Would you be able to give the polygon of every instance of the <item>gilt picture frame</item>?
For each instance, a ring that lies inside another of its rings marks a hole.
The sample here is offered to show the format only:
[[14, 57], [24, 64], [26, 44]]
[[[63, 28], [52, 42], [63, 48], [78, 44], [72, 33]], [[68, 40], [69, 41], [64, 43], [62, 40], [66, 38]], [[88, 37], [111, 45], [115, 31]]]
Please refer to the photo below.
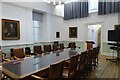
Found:
[[69, 38], [77, 38], [77, 27], [69, 27]]
[[7, 19], [2, 19], [2, 40], [19, 40], [20, 38], [20, 21]]

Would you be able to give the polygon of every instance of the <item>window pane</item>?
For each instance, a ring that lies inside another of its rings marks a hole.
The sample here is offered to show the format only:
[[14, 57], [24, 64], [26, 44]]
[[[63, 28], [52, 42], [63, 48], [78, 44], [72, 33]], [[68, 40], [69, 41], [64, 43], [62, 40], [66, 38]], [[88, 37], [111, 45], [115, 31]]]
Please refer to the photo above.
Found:
[[34, 35], [40, 35], [40, 28], [34, 28]]
[[34, 42], [40, 42], [40, 28], [42, 25], [42, 14], [37, 12], [33, 12], [33, 32], [34, 30], [33, 34]]
[[96, 12], [98, 11], [98, 0], [89, 0], [89, 13]]
[[39, 24], [40, 26], [39, 22], [40, 21], [33, 21], [33, 27], [40, 27]]

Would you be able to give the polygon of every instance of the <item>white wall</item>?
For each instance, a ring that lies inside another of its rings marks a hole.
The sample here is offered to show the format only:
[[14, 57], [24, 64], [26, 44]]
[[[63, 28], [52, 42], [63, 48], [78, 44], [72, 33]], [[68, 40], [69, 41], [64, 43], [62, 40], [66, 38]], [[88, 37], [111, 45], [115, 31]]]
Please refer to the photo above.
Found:
[[[27, 36], [26, 34], [27, 39], [26, 37], [26, 43], [31, 44], [33, 43], [33, 25], [32, 14], [32, 10], [30, 9], [26, 9], [26, 26], [27, 30], [26, 28], [27, 32], [26, 30]], [[24, 33], [24, 32], [23, 31], [23, 33]]]
[[[33, 29], [32, 14], [32, 10], [33, 10], [32, 8], [19, 5], [18, 5], [11, 3], [1, 3], [3, 4], [2, 7], [2, 11], [1, 11], [3, 15], [2, 14], [2, 18], [7, 19], [11, 19], [20, 21], [20, 40], [2, 40], [2, 42], [1, 42], [3, 46], [9, 45], [13, 45], [26, 44], [30, 44], [34, 43], [33, 38]], [[52, 41], [52, 39], [53, 39], [51, 34], [52, 32], [52, 27], [53, 27], [52, 23], [55, 23], [52, 20], [52, 14], [48, 12], [49, 13], [45, 13], [47, 12], [47, 9], [50, 10], [49, 8], [46, 7], [46, 12], [42, 12], [44, 13], [43, 16], [42, 25], [40, 29], [42, 30], [40, 30], [41, 36], [40, 34], [41, 39], [40, 37], [40, 42], [45, 42]], [[41, 9], [39, 5], [37, 4], [39, 6], [38, 8], [39, 8], [39, 9], [36, 11], [41, 12], [40, 9]], [[32, 4], [31, 2], [30, 4]]]
[[43, 12], [55, 15], [60, 16], [62, 16], [63, 18], [64, 14], [64, 5], [60, 5], [54, 6], [51, 4], [46, 3], [41, 1], [39, 2], [34, 2], [36, 1], [31, 2], [27, 1], [21, 2], [17, 1], [19, 2], [9, 2], [9, 4], [12, 4], [26, 7], [30, 8]]
[[41, 33], [41, 42], [46, 42], [51, 41], [51, 31], [52, 27], [51, 29], [51, 25], [50, 21], [51, 23], [51, 18], [50, 14], [46, 13], [44, 13], [43, 16], [43, 24], [41, 28], [42, 33], [41, 31], [42, 35]]
[[54, 14], [60, 16], [64, 17], [64, 5], [58, 5], [54, 7]]
[[[103, 42], [107, 42], [107, 35], [108, 29], [113, 29], [115, 24], [116, 24], [120, 23], [120, 14], [119, 12], [119, 16], [118, 18], [118, 13], [109, 14], [105, 15], [97, 15], [97, 11], [96, 13], [92, 13], [88, 16], [90, 17], [78, 19], [68, 20], [64, 21], [63, 18], [62, 18], [64, 15], [64, 13], [62, 13], [64, 10], [64, 6], [62, 5], [60, 6], [56, 6], [54, 9], [54, 13], [59, 16], [61, 15], [62, 16], [61, 18], [59, 17], [57, 17], [58, 19], [55, 19], [56, 27], [57, 25], [58, 23], [58, 29], [55, 28], [55, 31], [54, 32], [58, 31], [56, 30], [60, 30], [60, 32], [62, 32], [63, 37], [62, 37], [58, 40], [76, 40], [83, 41], [87, 39], [87, 35], [85, 34], [87, 34], [86, 30], [87, 30], [86, 26], [90, 24], [95, 24], [99, 23], [99, 24], [103, 25], [102, 28], [102, 37], [103, 41], [102, 39]], [[68, 27], [71, 26], [77, 26], [78, 28], [78, 33], [79, 31], [78, 36], [78, 38], [76, 39], [72, 39], [67, 36], [69, 36], [68, 31]], [[55, 36], [54, 39], [56, 40]], [[58, 20], [60, 19], [61, 19], [62, 20]], [[59, 22], [60, 21], [62, 22]], [[68, 33], [65, 33], [66, 32]]]
[[32, 20], [32, 10], [25, 8], [27, 9], [16, 6], [14, 6], [9, 4], [3, 3], [2, 6], [2, 18], [7, 19], [11, 19], [20, 21], [20, 40], [2, 40], [2, 45], [15, 45], [22, 44], [33, 43], [33, 35], [32, 37], [33, 33]]
[[[52, 35], [53, 26], [51, 22], [52, 21], [54, 20], [51, 18], [53, 18], [51, 14], [47, 14], [47, 22], [46, 20], [47, 27], [46, 32], [47, 30], [47, 41], [52, 41], [52, 37], [55, 35]], [[53, 22], [53, 23], [54, 23], [55, 22]]]
[[[69, 27], [65, 26], [65, 23], [62, 17], [58, 16], [52, 15], [52, 20], [50, 21], [51, 23], [52, 29], [51, 36], [53, 41], [56, 40], [62, 41], [67, 40], [69, 39], [67, 37], [68, 33], [67, 28]], [[60, 38], [56, 38], [56, 32], [60, 32]]]
[[[77, 19], [69, 20], [63, 20], [63, 17], [59, 17], [62, 16], [63, 16], [63, 12], [60, 11], [64, 11], [62, 10], [64, 9], [59, 7], [59, 11], [58, 8], [54, 8], [53, 6], [50, 7], [42, 4], [36, 3], [20, 3], [16, 5], [3, 3], [2, 8], [3, 6], [2, 15], [3, 13], [2, 18], [11, 19], [19, 20], [20, 22], [20, 26], [21, 30], [20, 34], [21, 32], [20, 40], [5, 41], [2, 41], [2, 45], [11, 45], [20, 44], [33, 43], [33, 33], [32, 16], [32, 9], [35, 9], [39, 11], [45, 12], [43, 16], [43, 23], [41, 29], [41, 40], [42, 42], [49, 41], [59, 40], [64, 41], [84, 41], [86, 40], [87, 30], [87, 25], [89, 24], [98, 23], [102, 23], [104, 25], [102, 29], [102, 41], [105, 42], [107, 41], [107, 33], [108, 29], [113, 29], [115, 24], [118, 24], [118, 15], [117, 13], [113, 14], [105, 15], [100, 16], [95, 13], [90, 14], [89, 17]], [[69, 27], [78, 27], [78, 38], [69, 38]], [[57, 33], [55, 32], [60, 32], [60, 38], [56, 38], [55, 34]], [[25, 7], [21, 7], [18, 5], [27, 6], [27, 8]], [[58, 11], [53, 10], [55, 9]], [[57, 14], [58, 16], [56, 16]]]
[[27, 1], [29, 2], [10, 2], [10, 4], [14, 4], [15, 6], [15, 4], [21, 6], [27, 7], [30, 8], [41, 11], [42, 12], [44, 12], [54, 14], [53, 7], [54, 9], [54, 6], [50, 4], [43, 2], [31, 2]]
[[[87, 30], [87, 25], [90, 24], [102, 23], [104, 25], [102, 29], [102, 33], [103, 37], [102, 38], [105, 43], [107, 40], [107, 33], [108, 29], [113, 29], [115, 24], [118, 24], [118, 15], [117, 13], [113, 14], [104, 15], [100, 16], [96, 14], [98, 13], [93, 13], [88, 16], [90, 17], [85, 18], [75, 19], [67, 20], [63, 20], [63, 18], [61, 17], [55, 16], [51, 17], [53, 18], [53, 24], [54, 22], [52, 29], [53, 27], [53, 31], [52, 35], [55, 35], [55, 32], [60, 31], [61, 35], [61, 38], [58, 39], [54, 37], [53, 40], [66, 40], [77, 41], [75, 40], [80, 41], [84, 41], [86, 40]], [[74, 27], [78, 27], [78, 38], [69, 38], [69, 27], [72, 27], [70, 26]]]

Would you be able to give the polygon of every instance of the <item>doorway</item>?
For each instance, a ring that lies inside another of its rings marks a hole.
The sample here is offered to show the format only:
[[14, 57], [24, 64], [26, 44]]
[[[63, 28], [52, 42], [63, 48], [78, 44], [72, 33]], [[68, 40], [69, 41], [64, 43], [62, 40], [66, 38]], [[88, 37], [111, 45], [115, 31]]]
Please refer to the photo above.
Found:
[[88, 40], [93, 41], [94, 41], [95, 44], [93, 44], [93, 48], [94, 47], [100, 46], [101, 48], [101, 26], [103, 25], [99, 24], [91, 24], [87, 26], [88, 30]]

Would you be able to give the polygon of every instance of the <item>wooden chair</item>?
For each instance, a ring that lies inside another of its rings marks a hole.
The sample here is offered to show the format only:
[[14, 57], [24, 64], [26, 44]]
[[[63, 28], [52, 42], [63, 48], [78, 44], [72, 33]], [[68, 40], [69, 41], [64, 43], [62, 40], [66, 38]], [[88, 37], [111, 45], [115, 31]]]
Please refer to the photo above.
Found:
[[55, 80], [63, 78], [62, 77], [63, 71], [64, 65], [63, 67], [64, 61], [64, 60], [50, 65], [48, 76], [49, 77], [44, 78], [38, 75], [32, 75], [32, 77], [39, 80], [43, 79], [47, 80], [45, 79], [50, 79], [54, 80], [55, 78]]
[[59, 43], [59, 41], [54, 41], [54, 44], [58, 45]]
[[51, 45], [44, 45], [44, 52], [51, 52]]
[[[71, 57], [77, 54], [77, 51], [75, 51], [75, 48], [71, 48], [69, 51], [69, 57]], [[70, 59], [69, 59], [65, 61], [64, 67], [68, 67], [70, 63]]]
[[60, 48], [58, 49], [63, 50], [64, 48], [64, 44], [62, 43], [59, 44]]
[[13, 48], [11, 48], [10, 51], [10, 56], [11, 58], [14, 57], [13, 50]]
[[15, 48], [17, 49], [13, 49], [13, 54], [15, 59], [18, 60], [22, 58], [25, 58], [24, 49], [22, 48]]
[[49, 78], [59, 78], [57, 79], [62, 78], [63, 70], [64, 65], [63, 67], [64, 61], [60, 61], [60, 62], [50, 65], [49, 74]]
[[68, 48], [79, 48], [80, 50], [80, 47], [76, 46], [76, 43], [74, 42], [70, 42], [68, 46]]
[[11, 60], [7, 58], [7, 54], [1, 51], [2, 52], [1, 55], [2, 57], [1, 58], [2, 62], [7, 61], [5, 62], [10, 62]]
[[2, 52], [2, 50], [0, 50], [0, 80], [7, 80], [8, 77], [4, 74], [3, 75], [2, 68], [2, 62], [6, 62], [4, 61], [8, 62], [12, 61], [6, 58], [6, 53]]
[[31, 54], [31, 50], [30, 47], [25, 47], [25, 53], [26, 55], [30, 55]]
[[100, 47], [95, 47], [94, 49], [93, 47], [92, 53], [91, 57], [92, 55], [92, 66], [95, 70], [95, 67], [97, 67], [98, 63], [98, 55]]
[[93, 49], [89, 49], [87, 52], [87, 58], [86, 56], [87, 61], [86, 65], [87, 63], [87, 68], [86, 68], [88, 72], [91, 72], [92, 70], [92, 59]]
[[43, 51], [42, 50], [41, 46], [34, 46], [34, 53], [37, 54], [42, 54]]
[[99, 45], [96, 49], [96, 62], [98, 65], [98, 58], [100, 50], [100, 49]]
[[96, 58], [97, 54], [96, 56], [97, 51], [97, 47], [95, 47], [94, 49], [93, 47], [92, 56], [92, 66], [95, 70], [96, 65], [97, 66], [96, 62]]
[[84, 79], [87, 74], [86, 67], [87, 67], [86, 64], [86, 59], [87, 51], [82, 52], [79, 56], [78, 67], [78, 74], [81, 74], [79, 75], [84, 76]]
[[75, 42], [70, 42], [68, 46], [70, 48], [76, 48], [76, 46]]
[[14, 57], [14, 49], [12, 47], [10, 50], [10, 59], [13, 60], [14, 59], [19, 60], [19, 57], [18, 59], [15, 55]]
[[31, 53], [31, 51], [30, 47], [25, 47], [25, 53], [27, 56], [34, 55], [38, 55], [34, 53]]
[[70, 62], [68, 67], [64, 69], [63, 73], [63, 77], [66, 78], [72, 78], [76, 75], [77, 71], [78, 59], [78, 55], [75, 55], [70, 58]]
[[51, 50], [56, 51], [58, 50], [58, 45], [56, 44], [54, 44], [52, 45], [53, 49]]

